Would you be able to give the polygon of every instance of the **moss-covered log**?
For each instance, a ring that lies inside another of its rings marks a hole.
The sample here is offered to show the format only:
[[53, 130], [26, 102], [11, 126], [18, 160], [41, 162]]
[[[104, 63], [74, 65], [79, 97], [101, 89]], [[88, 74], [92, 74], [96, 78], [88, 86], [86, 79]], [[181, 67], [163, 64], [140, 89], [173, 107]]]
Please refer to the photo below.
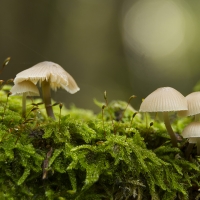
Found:
[[[109, 103], [101, 113], [102, 103], [95, 101], [99, 108], [99, 114], [93, 114], [92, 111], [84, 110], [73, 107], [69, 110], [56, 104], [53, 108], [56, 116], [56, 121], [46, 117], [43, 106], [40, 99], [33, 101], [27, 100], [27, 115], [25, 119], [21, 117], [21, 97], [6, 97], [9, 90], [9, 86], [4, 86], [0, 93], [0, 170], [0, 199], [27, 200], [27, 199], [92, 200], [129, 200], [133, 199], [138, 200], [191, 200], [198, 199], [198, 192], [200, 176], [199, 161], [194, 150], [191, 155], [189, 162], [186, 158], [184, 153], [187, 146], [187, 141], [182, 139], [178, 143], [179, 148], [173, 148], [163, 123], [153, 119], [148, 115], [143, 116], [135, 111], [131, 106], [127, 106], [127, 102], [115, 101]], [[189, 123], [189, 119], [185, 119], [173, 120], [173, 127], [177, 134], [181, 132], [185, 125]]]

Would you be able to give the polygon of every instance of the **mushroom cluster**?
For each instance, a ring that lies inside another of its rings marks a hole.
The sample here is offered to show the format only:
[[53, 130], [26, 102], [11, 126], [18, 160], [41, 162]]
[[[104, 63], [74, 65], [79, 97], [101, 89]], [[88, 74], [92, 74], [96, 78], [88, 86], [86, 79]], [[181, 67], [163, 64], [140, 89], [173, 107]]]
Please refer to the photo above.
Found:
[[177, 140], [172, 128], [171, 127], [169, 119], [168, 112], [172, 111], [176, 111], [187, 110], [187, 102], [184, 96], [179, 92], [173, 88], [169, 87], [161, 87], [163, 88], [159, 88], [147, 96], [142, 103], [139, 110], [141, 112], [162, 112], [163, 114], [164, 122], [167, 130], [171, 138], [172, 143], [174, 147], [177, 147]]
[[[37, 82], [42, 88], [42, 94], [47, 114], [51, 118], [55, 119], [51, 103], [51, 89], [56, 90], [61, 87], [70, 93], [73, 94], [80, 90], [72, 76], [68, 73], [59, 65], [55, 63], [47, 61], [44, 61], [33, 66], [17, 74], [14, 80], [15, 84], [11, 90], [12, 95], [23, 95], [22, 106], [22, 114], [25, 118], [26, 114], [26, 96], [39, 96], [39, 92], [36, 86]], [[200, 156], [200, 136], [198, 133], [200, 129], [200, 122], [197, 121], [200, 115], [200, 92], [196, 92], [192, 93], [185, 97], [179, 92], [173, 88], [169, 87], [163, 87], [159, 88], [147, 96], [141, 104], [139, 111], [142, 112], [162, 112], [165, 125], [168, 132], [171, 138], [172, 144], [174, 147], [178, 147], [176, 137], [170, 124], [168, 113], [173, 111], [178, 112], [180, 116], [188, 116], [195, 115], [196, 122], [192, 123], [185, 128], [182, 134], [184, 138], [190, 138], [189, 142], [194, 144], [195, 142], [197, 145], [197, 151]]]
[[53, 90], [57, 90], [57, 88], [62, 88], [69, 92], [69, 93], [73, 94], [80, 90], [72, 76], [68, 73], [59, 65], [55, 63], [49, 61], [45, 61], [40, 63], [39, 63], [17, 74], [14, 80], [15, 85], [13, 90], [11, 91], [15, 91], [17, 93], [16, 87], [20, 84], [21, 86], [26, 84], [32, 82], [35, 86], [38, 82], [42, 89], [42, 95], [46, 110], [48, 116], [54, 119], [55, 119], [51, 104], [51, 87]]
[[195, 116], [195, 122], [190, 123], [190, 124], [185, 127], [182, 133], [182, 135], [184, 138], [188, 138], [189, 144], [187, 149], [186, 150], [187, 157], [188, 157], [195, 143], [197, 146], [197, 155], [200, 155], [200, 124], [199, 120], [200, 114], [200, 92], [194, 92], [186, 96], [186, 98], [188, 106], [188, 110], [186, 111], [180, 111], [178, 114], [181, 116]]

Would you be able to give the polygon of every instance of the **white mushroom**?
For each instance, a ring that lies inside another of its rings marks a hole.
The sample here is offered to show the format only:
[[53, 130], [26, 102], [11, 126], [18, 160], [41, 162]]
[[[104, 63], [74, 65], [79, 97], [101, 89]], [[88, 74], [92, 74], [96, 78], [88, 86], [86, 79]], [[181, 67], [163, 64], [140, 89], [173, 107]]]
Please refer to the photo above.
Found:
[[36, 85], [29, 81], [23, 81], [19, 83], [17, 83], [11, 88], [10, 92], [12, 93], [11, 96], [21, 95], [23, 96], [22, 101], [22, 116], [25, 117], [26, 115], [26, 96], [40, 96], [39, 91]]
[[200, 92], [194, 92], [192, 93], [191, 93], [185, 97], [187, 101], [188, 106], [188, 110], [184, 111], [180, 111], [177, 113], [181, 116], [191, 116], [195, 115], [195, 121], [197, 121], [199, 117], [200, 111]]
[[142, 103], [139, 110], [141, 112], [163, 112], [164, 122], [167, 130], [171, 138], [172, 143], [174, 147], [177, 147], [177, 141], [174, 133], [171, 127], [169, 119], [168, 112], [173, 111], [187, 110], [187, 102], [184, 96], [179, 92], [173, 88], [169, 87], [161, 87], [163, 88], [159, 88], [146, 97]]
[[51, 95], [50, 88], [54, 89], [52, 90], [57, 90], [57, 88], [62, 88], [69, 92], [70, 93], [75, 93], [80, 90], [75, 81], [70, 74], [65, 71], [61, 66], [55, 63], [47, 61], [46, 61], [39, 63], [30, 68], [27, 69], [17, 74], [15, 80], [14, 78], [14, 83], [18, 83], [24, 81], [24, 80], [28, 80], [34, 83], [35, 84], [40, 83], [42, 87], [43, 98], [46, 110], [48, 116], [52, 117], [54, 120], [54, 115], [51, 104]]
[[200, 155], [200, 122], [193, 122], [191, 123], [185, 127], [182, 133], [183, 138], [189, 138], [189, 143], [196, 143], [197, 147], [197, 155]]
[[[200, 92], [194, 92], [189, 94], [184, 98], [186, 98], [188, 106], [188, 110], [184, 111], [180, 111], [179, 110], [178, 115], [183, 117], [186, 116], [195, 116], [195, 121], [198, 121], [200, 116]], [[186, 150], [186, 157], [190, 158], [189, 157], [189, 156], [192, 150], [194, 145], [195, 145], [197, 139], [196, 138], [192, 139], [194, 138], [189, 138], [189, 144]]]

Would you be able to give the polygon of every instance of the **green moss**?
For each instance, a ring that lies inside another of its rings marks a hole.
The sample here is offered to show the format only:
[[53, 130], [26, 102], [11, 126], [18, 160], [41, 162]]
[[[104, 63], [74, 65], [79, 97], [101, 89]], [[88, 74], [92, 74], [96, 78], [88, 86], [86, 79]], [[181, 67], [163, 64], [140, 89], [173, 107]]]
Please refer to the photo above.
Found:
[[[40, 99], [27, 101], [27, 112], [28, 117], [24, 120], [21, 116], [21, 97], [8, 97], [9, 86], [5, 86], [0, 92], [0, 169], [0, 199], [26, 200], [29, 199], [92, 200], [124, 200], [134, 199], [139, 200], [162, 200], [182, 200], [198, 198], [198, 192], [200, 176], [200, 161], [193, 151], [190, 161], [186, 160], [184, 152], [187, 145], [187, 140], [181, 140], [179, 144], [179, 148], [173, 148], [171, 144], [170, 139], [161, 120], [154, 120], [148, 115], [141, 115], [125, 102], [119, 101], [113, 101], [102, 110], [101, 109], [104, 104], [95, 100], [95, 102], [99, 107], [99, 114], [95, 114], [89, 110], [78, 109], [74, 105], [68, 110], [64, 108], [60, 109], [59, 105], [55, 105], [54, 109], [56, 117], [55, 121], [46, 117], [43, 106]], [[173, 118], [173, 127], [178, 135], [190, 121], [190, 118], [179, 119]]]

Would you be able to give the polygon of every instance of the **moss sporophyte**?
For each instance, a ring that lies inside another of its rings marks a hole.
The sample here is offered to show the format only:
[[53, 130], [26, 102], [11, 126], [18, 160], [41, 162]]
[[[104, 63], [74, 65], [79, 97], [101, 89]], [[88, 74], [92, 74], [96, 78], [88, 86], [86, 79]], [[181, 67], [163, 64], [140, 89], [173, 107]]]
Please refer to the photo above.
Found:
[[[154, 119], [150, 114], [138, 112], [130, 104], [130, 98], [128, 102], [118, 101], [108, 101], [107, 94], [103, 93], [105, 102], [94, 101], [99, 108], [99, 114], [95, 114], [90, 110], [81, 109], [74, 106], [68, 109], [61, 103], [51, 102], [54, 118], [46, 116], [46, 108], [41, 99], [26, 95], [25, 114], [22, 108], [22, 97], [9, 94], [21, 81], [15, 81], [15, 86], [6, 85], [4, 80], [0, 92], [0, 112], [1, 116], [0, 131], [0, 199], [25, 200], [29, 199], [70, 200], [159, 200], [190, 200], [199, 199], [200, 175], [200, 161], [197, 155], [197, 146], [195, 142], [189, 154], [187, 150], [189, 144], [188, 139], [182, 137], [181, 133], [192, 121], [192, 117], [178, 117], [174, 114], [169, 113], [169, 120], [174, 131], [177, 147], [172, 143], [164, 124], [159, 118]], [[35, 85], [38, 79], [33, 82], [27, 79]]]

